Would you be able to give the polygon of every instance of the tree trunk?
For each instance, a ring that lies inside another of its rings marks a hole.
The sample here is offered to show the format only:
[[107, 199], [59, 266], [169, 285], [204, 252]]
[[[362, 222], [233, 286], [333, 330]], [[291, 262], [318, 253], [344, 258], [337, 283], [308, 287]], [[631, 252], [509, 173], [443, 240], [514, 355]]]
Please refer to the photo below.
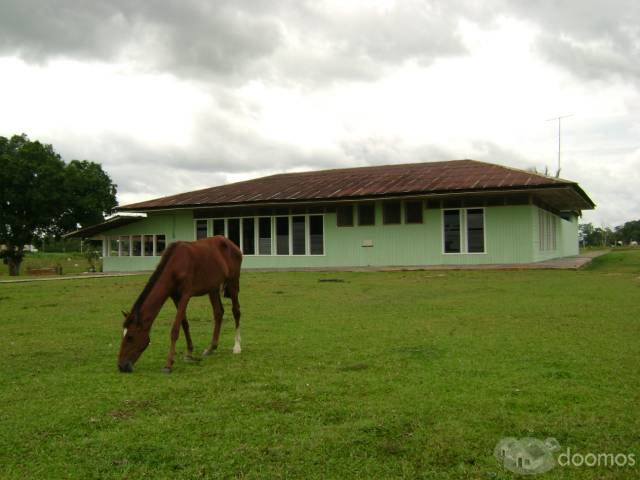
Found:
[[20, 267], [22, 261], [22, 257], [16, 258], [10, 256], [8, 257], [7, 258], [7, 262], [9, 270], [9, 275], [12, 276], [17, 276], [19, 275]]

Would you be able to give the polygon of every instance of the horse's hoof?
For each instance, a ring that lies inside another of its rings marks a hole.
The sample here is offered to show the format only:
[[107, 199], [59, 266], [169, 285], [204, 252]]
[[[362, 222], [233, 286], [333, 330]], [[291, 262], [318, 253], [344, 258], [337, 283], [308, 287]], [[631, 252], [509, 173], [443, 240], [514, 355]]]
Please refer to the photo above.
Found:
[[201, 359], [188, 355], [187, 354], [184, 358], [185, 362], [190, 363], [196, 363], [201, 361]]
[[203, 351], [202, 356], [209, 356], [215, 352], [216, 348], [215, 347], [211, 349], [208, 348]]
[[164, 372], [162, 373], [168, 374], [172, 373], [172, 368], [166, 367], [164, 367], [162, 371]]
[[241, 348], [239, 347], [234, 347], [233, 349], [233, 353], [236, 354], [240, 354], [241, 352]]

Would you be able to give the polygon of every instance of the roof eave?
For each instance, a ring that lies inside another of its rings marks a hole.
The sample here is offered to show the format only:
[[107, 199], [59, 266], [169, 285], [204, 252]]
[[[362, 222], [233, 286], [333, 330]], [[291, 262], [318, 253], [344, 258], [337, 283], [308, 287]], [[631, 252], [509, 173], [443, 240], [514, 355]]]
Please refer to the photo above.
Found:
[[580, 209], [595, 209], [595, 204], [575, 182], [564, 182], [555, 184], [497, 187], [486, 189], [471, 189], [409, 192], [388, 193], [373, 195], [352, 196], [328, 198], [288, 199], [275, 199], [240, 202], [207, 203], [172, 205], [159, 205], [147, 207], [143, 206], [144, 202], [116, 208], [117, 211], [126, 212], [153, 212], [169, 210], [183, 210], [207, 208], [225, 208], [246, 206], [269, 205], [301, 204], [316, 203], [339, 203], [353, 201], [374, 200], [388, 198], [401, 198], [455, 195], [502, 193], [511, 192], [533, 192], [537, 190], [563, 189], [572, 188], [585, 203]]

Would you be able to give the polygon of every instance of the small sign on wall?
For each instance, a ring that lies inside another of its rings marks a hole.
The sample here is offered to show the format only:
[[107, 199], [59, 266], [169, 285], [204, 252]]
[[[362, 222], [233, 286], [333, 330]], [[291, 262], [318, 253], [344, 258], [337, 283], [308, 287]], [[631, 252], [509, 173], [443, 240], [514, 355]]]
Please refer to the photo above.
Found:
[[372, 247], [374, 246], [373, 241], [374, 240], [363, 240], [362, 243], [362, 247]]

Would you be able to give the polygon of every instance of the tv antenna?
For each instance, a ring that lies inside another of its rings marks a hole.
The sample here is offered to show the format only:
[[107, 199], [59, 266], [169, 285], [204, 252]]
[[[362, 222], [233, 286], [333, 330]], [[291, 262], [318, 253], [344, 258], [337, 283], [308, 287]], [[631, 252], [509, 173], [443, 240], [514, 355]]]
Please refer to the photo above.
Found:
[[556, 174], [556, 177], [559, 177], [561, 169], [561, 120], [573, 116], [573, 114], [566, 115], [555, 117], [549, 119], [546, 121], [558, 121], [558, 166]]

